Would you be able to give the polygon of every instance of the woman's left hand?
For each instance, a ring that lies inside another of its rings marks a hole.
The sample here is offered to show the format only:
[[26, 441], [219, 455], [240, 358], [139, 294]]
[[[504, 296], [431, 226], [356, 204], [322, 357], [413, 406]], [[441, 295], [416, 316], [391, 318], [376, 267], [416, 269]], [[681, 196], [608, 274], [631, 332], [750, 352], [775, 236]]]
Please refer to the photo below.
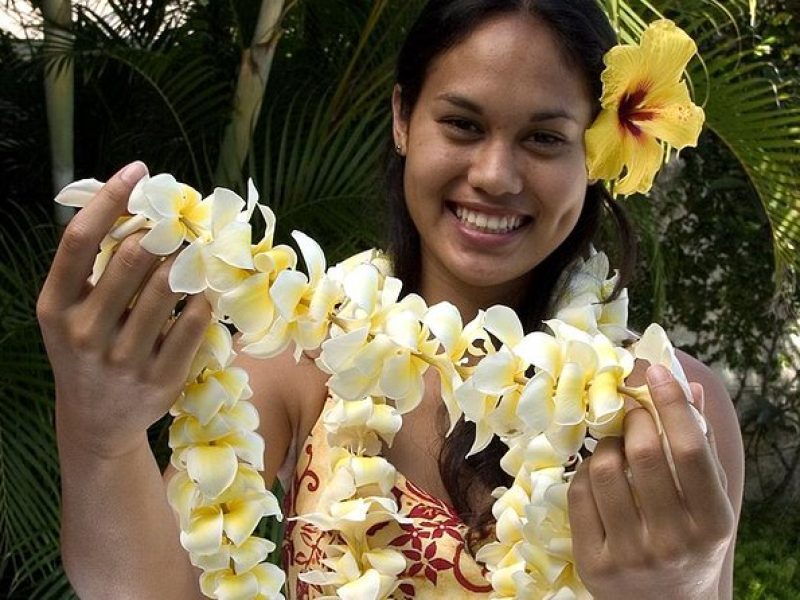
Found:
[[[600, 441], [593, 455], [580, 466], [569, 488], [569, 506], [575, 561], [581, 580], [596, 599], [669, 600], [718, 598], [717, 588], [725, 556], [735, 529], [735, 514], [726, 490], [726, 479], [717, 456], [712, 430], [704, 434], [693, 414], [683, 390], [664, 367], [652, 365], [647, 372], [648, 386], [666, 434], [680, 487], [676, 483], [654, 421], [646, 410], [637, 407], [626, 414], [623, 438], [606, 438]], [[702, 386], [692, 385], [695, 406], [702, 410]]]

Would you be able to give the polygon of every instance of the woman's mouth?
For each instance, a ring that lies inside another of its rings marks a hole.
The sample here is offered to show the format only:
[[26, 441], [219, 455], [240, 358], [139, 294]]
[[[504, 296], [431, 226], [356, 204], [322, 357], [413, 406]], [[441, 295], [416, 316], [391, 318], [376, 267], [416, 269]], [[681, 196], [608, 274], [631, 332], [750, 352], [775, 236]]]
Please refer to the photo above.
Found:
[[504, 215], [490, 214], [470, 209], [458, 204], [448, 203], [448, 208], [466, 228], [483, 233], [496, 234], [504, 234], [513, 232], [524, 226], [530, 219], [529, 217], [511, 214]]

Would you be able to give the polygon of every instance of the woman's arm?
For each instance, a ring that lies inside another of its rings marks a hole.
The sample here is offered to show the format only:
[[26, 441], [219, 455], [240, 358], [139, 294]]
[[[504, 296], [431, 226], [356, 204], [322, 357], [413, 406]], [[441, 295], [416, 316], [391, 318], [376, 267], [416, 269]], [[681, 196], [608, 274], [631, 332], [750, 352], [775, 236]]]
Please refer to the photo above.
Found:
[[[131, 189], [146, 169], [138, 162], [114, 176], [67, 227], [39, 299], [37, 312], [56, 383], [56, 421], [62, 483], [62, 555], [68, 577], [81, 598], [180, 600], [200, 597], [198, 574], [180, 543], [176, 518], [167, 501], [164, 481], [147, 442], [146, 428], [164, 415], [180, 392], [212, 314], [203, 296], [190, 297], [176, 322], [170, 317], [180, 296], [169, 291], [168, 274], [174, 256], [162, 262], [139, 246], [140, 233], [124, 240], [95, 287], [87, 283], [99, 243], [125, 209]], [[270, 381], [256, 376], [254, 383], [262, 419], [262, 433], [269, 441], [266, 479], [271, 480], [287, 449], [293, 428], [279, 393], [265, 393]], [[262, 373], [272, 371], [264, 363]]]
[[67, 227], [37, 303], [37, 314], [54, 375], [56, 390], [56, 421], [62, 485], [62, 552], [66, 572], [81, 598], [193, 598], [200, 593], [190, 565], [177, 540], [177, 531], [156, 463], [147, 444], [146, 428], [164, 414], [181, 389], [193, 354], [199, 346], [210, 317], [209, 307], [201, 296], [190, 300], [180, 318], [168, 329], [171, 315], [179, 297], [168, 289], [167, 276], [171, 260], [162, 263], [139, 246], [139, 234], [124, 241], [95, 287], [87, 283], [100, 242], [124, 211], [130, 191], [147, 170], [142, 163], [134, 163], [113, 177]]

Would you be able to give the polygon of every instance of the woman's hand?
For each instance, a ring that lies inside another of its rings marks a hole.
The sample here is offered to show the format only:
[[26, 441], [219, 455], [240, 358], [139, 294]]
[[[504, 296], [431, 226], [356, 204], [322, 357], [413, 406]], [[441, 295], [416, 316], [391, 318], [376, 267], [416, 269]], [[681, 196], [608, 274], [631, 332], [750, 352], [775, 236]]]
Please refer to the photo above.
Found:
[[55, 377], [59, 431], [71, 441], [102, 456], [120, 456], [140, 442], [148, 426], [163, 416], [182, 389], [192, 360], [211, 317], [209, 305], [202, 296], [190, 297], [178, 319], [172, 323], [173, 310], [181, 297], [168, 287], [168, 273], [175, 256], [162, 260], [140, 247], [141, 234], [134, 234], [123, 241], [95, 287], [87, 283], [100, 242], [124, 212], [132, 187], [146, 172], [145, 164], [135, 161], [110, 179], [84, 209], [74, 217], [65, 231], [37, 304], [37, 314]]
[[[704, 434], [692, 413], [685, 394], [666, 369], [654, 365], [647, 370], [648, 385], [670, 446], [679, 487], [676, 483], [654, 421], [645, 409], [635, 408], [625, 416], [624, 437], [602, 439], [592, 456], [581, 465], [569, 488], [570, 520], [573, 537], [573, 550], [580, 577], [596, 599], [667, 600], [716, 598], [719, 576], [735, 527], [734, 511], [727, 494], [725, 476], [717, 458], [712, 432]], [[694, 404], [702, 410], [702, 387], [693, 385]]]

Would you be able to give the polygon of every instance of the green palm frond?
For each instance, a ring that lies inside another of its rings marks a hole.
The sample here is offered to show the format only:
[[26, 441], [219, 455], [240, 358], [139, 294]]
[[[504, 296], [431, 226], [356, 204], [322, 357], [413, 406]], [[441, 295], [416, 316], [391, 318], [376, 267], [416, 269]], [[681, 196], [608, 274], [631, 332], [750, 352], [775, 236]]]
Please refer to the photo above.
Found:
[[[121, 156], [110, 168], [135, 156], [146, 159], [152, 167], [172, 172], [200, 187], [208, 186], [213, 181], [211, 164], [229, 111], [238, 52], [224, 23], [232, 25], [233, 11], [196, 2], [155, 2], [145, 3], [109, 2], [112, 13], [100, 15], [83, 5], [75, 5], [76, 14], [72, 30], [65, 33], [61, 45], [58, 38], [40, 56], [46, 69], [59, 69], [74, 63], [81, 85], [79, 91], [79, 106], [114, 124], [108, 130], [118, 134], [101, 142], [112, 145], [113, 153]], [[76, 133], [80, 146], [88, 132], [78, 124]]]
[[[410, 3], [399, 10], [388, 10], [390, 3], [379, 0], [363, 15], [361, 28], [346, 46], [350, 50], [346, 56], [332, 58], [338, 66], [335, 80], [328, 84], [329, 91], [309, 94], [308, 90], [288, 95], [288, 102], [273, 93], [265, 119], [263, 145], [257, 145], [256, 155], [264, 157], [256, 167], [260, 188], [278, 217], [279, 234], [284, 235], [294, 227], [302, 228], [324, 242], [332, 257], [340, 257], [379, 243], [380, 204], [382, 163], [390, 135], [390, 96], [393, 79], [394, 57], [399, 45], [399, 35], [412, 13]], [[272, 75], [279, 81], [282, 73]]]
[[356, 118], [351, 115], [331, 124], [331, 105], [313, 105], [296, 98], [287, 115], [270, 112], [267, 116], [263, 172], [260, 189], [279, 218], [279, 234], [284, 237], [292, 228], [300, 228], [323, 240], [335, 241], [340, 247], [331, 249], [332, 254], [340, 256], [378, 243], [376, 233], [378, 216], [375, 209], [380, 161], [386, 142], [389, 122], [385, 108], [373, 106]]
[[69, 590], [59, 559], [59, 481], [53, 418], [54, 391], [48, 362], [43, 350], [34, 308], [39, 287], [51, 259], [57, 238], [56, 228], [45, 221], [47, 217], [11, 206], [6, 211], [0, 234], [0, 253], [4, 257], [0, 265], [0, 373], [0, 477], [0, 556], [11, 564], [14, 575], [12, 588], [29, 597], [44, 597], [58, 589]]
[[[742, 166], [763, 204], [773, 232], [776, 273], [780, 279], [785, 268], [797, 269], [800, 263], [800, 168], [800, 108], [791, 83], [775, 82], [767, 76], [771, 68], [750, 54], [744, 54], [737, 65], [730, 55], [735, 49], [735, 42], [716, 39], [712, 49], [704, 54], [713, 88], [705, 107], [709, 129], [724, 143]], [[692, 76], [699, 79], [700, 75], [693, 71]]]

